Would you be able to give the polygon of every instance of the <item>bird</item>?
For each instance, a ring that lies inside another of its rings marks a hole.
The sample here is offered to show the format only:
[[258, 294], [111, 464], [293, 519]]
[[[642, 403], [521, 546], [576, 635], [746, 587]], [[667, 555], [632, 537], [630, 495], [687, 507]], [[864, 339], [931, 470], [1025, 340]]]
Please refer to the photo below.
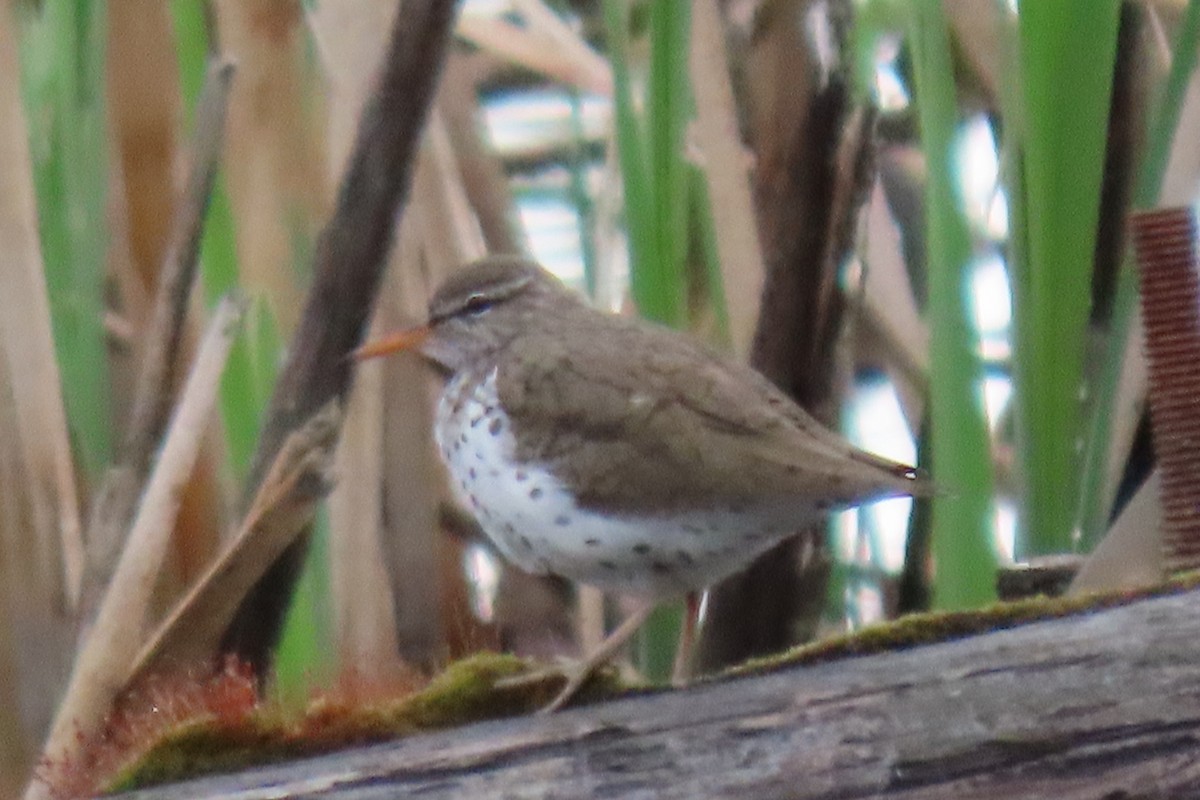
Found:
[[[535, 575], [554, 575], [638, 600], [636, 610], [575, 668], [546, 711], [564, 707], [597, 667], [611, 659], [659, 603], [682, 596], [693, 610], [700, 592], [748, 566], [757, 556], [832, 511], [889, 496], [931, 494], [932, 483], [920, 470], [861, 450], [814, 419], [761, 374], [676, 330], [594, 308], [531, 258], [495, 254], [469, 264], [450, 275], [431, 296], [426, 323], [366, 343], [354, 353], [359, 360], [414, 350], [446, 378], [433, 419], [434, 438], [455, 495], [508, 563]], [[695, 630], [686, 624], [676, 661], [677, 675], [686, 673]]]

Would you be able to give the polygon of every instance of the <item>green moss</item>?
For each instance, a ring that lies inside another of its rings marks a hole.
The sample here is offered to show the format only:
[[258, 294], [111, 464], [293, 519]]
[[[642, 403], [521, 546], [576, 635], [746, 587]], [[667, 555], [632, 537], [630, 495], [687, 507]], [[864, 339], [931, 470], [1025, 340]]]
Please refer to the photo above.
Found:
[[[530, 713], [549, 702], [562, 685], [563, 676], [541, 670], [532, 663], [508, 654], [480, 653], [451, 664], [422, 690], [400, 697], [341, 701], [332, 697], [318, 699], [298, 718], [272, 706], [264, 706], [235, 721], [224, 721], [211, 716], [191, 720], [167, 731], [103, 788], [109, 793], [293, 759], [477, 721]], [[624, 689], [613, 670], [601, 670], [579, 695], [582, 702], [612, 695]], [[530, 678], [505, 685], [496, 685], [505, 678]]]
[[1034, 598], [1013, 602], [999, 603], [975, 610], [915, 614], [893, 621], [867, 626], [857, 631], [802, 645], [780, 654], [752, 660], [714, 676], [715, 680], [774, 671], [800, 665], [831, 661], [843, 658], [899, 650], [962, 638], [1015, 627], [1027, 623], [1098, 611], [1148, 598], [1177, 594], [1200, 586], [1200, 572], [1190, 572], [1159, 586], [1142, 589], [1063, 598]]

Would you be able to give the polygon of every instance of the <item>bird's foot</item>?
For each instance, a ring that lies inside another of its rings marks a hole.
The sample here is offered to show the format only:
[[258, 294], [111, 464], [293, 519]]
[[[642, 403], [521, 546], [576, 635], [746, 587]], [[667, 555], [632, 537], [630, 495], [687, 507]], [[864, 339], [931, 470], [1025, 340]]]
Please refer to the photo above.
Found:
[[556, 662], [525, 673], [500, 679], [495, 685], [499, 688], [517, 688], [537, 685], [556, 680], [563, 680], [564, 684], [552, 701], [539, 710], [538, 714], [547, 714], [559, 710], [569, 703], [603, 663], [593, 659], [577, 660], [563, 657]]

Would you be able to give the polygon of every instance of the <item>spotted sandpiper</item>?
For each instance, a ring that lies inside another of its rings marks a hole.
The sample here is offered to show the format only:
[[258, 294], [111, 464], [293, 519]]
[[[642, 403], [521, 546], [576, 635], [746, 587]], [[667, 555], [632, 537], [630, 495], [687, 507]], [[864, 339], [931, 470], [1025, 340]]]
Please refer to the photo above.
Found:
[[556, 575], [641, 599], [641, 605], [575, 672], [549, 709], [566, 703], [594, 668], [610, 658], [663, 599], [696, 593], [747, 566], [757, 556], [827, 512], [885, 496], [928, 493], [929, 485], [913, 468], [864, 452], [825, 428], [752, 369], [722, 357], [680, 332], [594, 310], [538, 264], [516, 256], [495, 256], [470, 264], [447, 279], [430, 300], [427, 324], [367, 344], [357, 354], [361, 359], [413, 348], [448, 375], [436, 412], [435, 437], [457, 495], [504, 557], [528, 573]]

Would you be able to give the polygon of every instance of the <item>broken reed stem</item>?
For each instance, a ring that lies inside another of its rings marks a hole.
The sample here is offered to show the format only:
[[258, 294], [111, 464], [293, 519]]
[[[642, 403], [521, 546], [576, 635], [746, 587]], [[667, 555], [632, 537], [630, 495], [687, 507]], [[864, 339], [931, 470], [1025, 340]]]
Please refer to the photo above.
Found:
[[1197, 275], [1196, 222], [1191, 209], [1182, 207], [1135, 213], [1131, 220], [1141, 284], [1141, 297], [1149, 372], [1149, 397], [1155, 449], [1161, 474], [1162, 488], [1164, 562], [1169, 573], [1200, 568], [1200, 304], [1200, 280]]
[[[206, 428], [211, 419], [221, 375], [246, 303], [228, 298], [218, 306], [202, 342], [171, 422], [160, 454], [145, 489], [127, 541], [99, 607], [94, 627], [85, 639], [43, 751], [43, 762], [52, 768], [76, 758], [81, 741], [98, 730], [118, 693], [125, 687], [144, 634], [146, 614], [160, 574], [183, 489], [191, 475]], [[25, 800], [46, 800], [51, 796], [47, 776], [36, 775], [26, 791]]]
[[174, 370], [179, 357], [189, 297], [196, 277], [203, 224], [222, 153], [229, 94], [235, 67], [231, 61], [223, 59], [210, 63], [196, 111], [191, 164], [183, 195], [175, 213], [148, 329], [141, 338], [146, 344], [141, 354], [131, 410], [117, 463], [107, 471], [87, 524], [88, 562], [85, 574], [81, 619], [88, 624], [112, 571], [137, 500], [168, 417], [171, 401]]
[[197, 666], [214, 655], [221, 637], [242, 600], [264, 570], [283, 552], [310, 521], [317, 502], [326, 494], [341, 421], [340, 405], [333, 401], [288, 437], [267, 473], [235, 536], [150, 636], [131, 664], [130, 682], [138, 680], [160, 667]]

